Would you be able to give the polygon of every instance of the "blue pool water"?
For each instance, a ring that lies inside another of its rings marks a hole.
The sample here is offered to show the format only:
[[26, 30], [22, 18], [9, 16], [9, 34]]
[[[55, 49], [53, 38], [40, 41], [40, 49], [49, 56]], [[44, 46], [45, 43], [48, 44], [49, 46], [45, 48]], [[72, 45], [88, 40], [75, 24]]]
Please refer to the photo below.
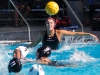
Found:
[[[74, 64], [76, 66], [64, 67], [57, 67], [45, 65], [41, 65], [45, 73], [45, 75], [57, 75], [55, 74], [60, 75], [100, 75], [100, 44], [89, 44], [91, 43], [83, 44], [85, 43], [81, 44], [74, 44], [76, 43], [73, 44], [64, 46], [61, 48], [58, 49], [60, 50], [52, 51], [52, 52], [51, 56], [49, 58], [52, 60], [57, 60], [62, 62], [66, 62]], [[0, 75], [11, 75], [8, 72], [7, 66], [10, 59], [12, 59], [12, 53], [15, 48], [19, 46], [26, 46], [30, 44], [28, 43], [16, 43], [14, 44], [1, 44], [0, 47], [1, 51], [0, 49]], [[34, 60], [35, 58], [35, 54], [36, 50], [40, 45], [41, 47], [41, 43], [39, 44], [38, 45], [38, 46], [29, 49], [29, 55], [28, 53], [27, 58], [30, 58]], [[22, 68], [21, 73], [26, 74], [24, 75], [28, 75], [28, 72], [30, 68], [34, 63], [25, 63]]]

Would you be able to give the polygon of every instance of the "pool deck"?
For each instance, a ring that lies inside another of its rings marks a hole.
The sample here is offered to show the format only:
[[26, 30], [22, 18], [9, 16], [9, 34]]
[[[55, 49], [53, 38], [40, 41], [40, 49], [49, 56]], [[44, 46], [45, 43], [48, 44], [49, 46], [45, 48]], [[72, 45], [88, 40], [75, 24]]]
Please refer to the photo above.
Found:
[[[18, 37], [17, 35], [17, 39], [16, 39], [16, 36], [13, 35], [11, 36], [11, 33], [14, 32], [16, 33], [19, 34], [18, 32], [26, 32], [27, 31], [28, 32], [27, 30], [28, 29], [27, 26], [24, 27], [0, 27], [0, 34], [1, 36], [0, 37], [1, 42], [2, 40], [6, 40], [2, 38], [5, 38], [5, 37], [10, 35], [11, 38], [14, 38], [12, 40], [26, 40], [26, 39], [23, 33], [21, 34], [21, 36]], [[33, 41], [35, 40], [39, 32], [40, 32], [46, 28], [44, 26], [30, 26], [30, 30], [31, 30], [31, 38], [34, 39]], [[100, 39], [100, 31], [93, 31], [91, 30], [91, 26], [84, 26], [84, 32], [89, 32], [89, 33], [95, 34]], [[78, 28], [78, 29], [75, 30], [75, 31], [82, 31], [81, 27]], [[8, 33], [8, 34], [1, 34], [1, 33]], [[13, 33], [14, 34], [14, 33]], [[13, 37], [12, 37], [13, 36]], [[6, 38], [7, 39], [7, 38]], [[9, 39], [8, 39], [9, 40]]]

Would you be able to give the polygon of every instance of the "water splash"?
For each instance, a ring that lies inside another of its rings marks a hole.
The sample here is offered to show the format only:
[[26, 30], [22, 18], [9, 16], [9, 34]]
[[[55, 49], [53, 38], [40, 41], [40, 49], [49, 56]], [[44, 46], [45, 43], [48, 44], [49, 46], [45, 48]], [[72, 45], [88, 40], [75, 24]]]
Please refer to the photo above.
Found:
[[7, 66], [9, 61], [7, 60], [9, 60], [8, 55], [8, 53], [5, 47], [5, 45], [0, 45], [0, 50], [1, 48], [0, 53], [0, 68], [1, 72], [0, 70], [0, 75], [5, 75], [3, 74], [8, 73], [8, 71]]
[[64, 49], [65, 48], [70, 50], [70, 46], [72, 48], [76, 48], [80, 47], [87, 46], [97, 45], [99, 42], [92, 37], [90, 36], [65, 36], [61, 38], [61, 41], [59, 45], [59, 49]]
[[74, 54], [72, 55], [71, 56], [69, 60], [72, 61], [78, 61], [79, 62], [80, 61], [85, 63], [86, 62], [91, 62], [96, 60], [96, 59], [90, 56], [83, 51], [81, 51], [75, 50]]

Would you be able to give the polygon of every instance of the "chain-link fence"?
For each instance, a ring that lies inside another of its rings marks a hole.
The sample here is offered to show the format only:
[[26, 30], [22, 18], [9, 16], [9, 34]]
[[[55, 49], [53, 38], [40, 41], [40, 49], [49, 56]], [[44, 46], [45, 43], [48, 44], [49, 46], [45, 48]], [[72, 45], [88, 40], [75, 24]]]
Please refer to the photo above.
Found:
[[[33, 39], [37, 37], [36, 36], [38, 34], [35, 33], [38, 33], [38, 31], [42, 29], [42, 30], [44, 29], [39, 27], [38, 29], [36, 28], [32, 28], [35, 26], [41, 26], [39, 25], [43, 26], [45, 22], [45, 20], [48, 16], [45, 11], [45, 8], [44, 10], [46, 3], [49, 1], [47, 0], [28, 0], [23, 2], [25, 3], [21, 2], [17, 2], [16, 0], [4, 0], [0, 2], [1, 3], [0, 8], [0, 18], [1, 16], [0, 23], [1, 31], [0, 35], [1, 33], [0, 38], [2, 40], [26, 40], [31, 41], [32, 36], [30, 35], [33, 35], [35, 36], [33, 38]], [[20, 1], [22, 0], [17, 0]], [[36, 35], [35, 35], [34, 34], [36, 34]]]
[[[22, 7], [17, 7], [15, 6], [20, 4], [15, 3], [13, 2], [17, 0], [0, 0], [0, 40], [22, 40], [33, 41], [37, 36], [40, 31], [45, 29], [44, 24], [45, 26], [45, 19], [50, 16], [45, 12], [45, 6], [48, 1], [52, 1], [50, 0], [24, 0], [27, 2], [24, 2], [26, 6], [25, 6], [23, 10]], [[99, 26], [100, 20], [100, 2], [99, 0], [95, 0], [95, 2], [91, 5], [90, 6], [88, 0], [53, 0], [56, 1], [62, 10], [58, 12], [58, 18], [60, 18], [64, 16], [68, 16], [71, 22], [71, 25], [79, 26], [80, 30], [83, 31], [85, 26], [90, 26], [90, 29], [93, 31], [99, 31], [100, 29], [100, 24]], [[30, 7], [27, 7], [28, 5]]]

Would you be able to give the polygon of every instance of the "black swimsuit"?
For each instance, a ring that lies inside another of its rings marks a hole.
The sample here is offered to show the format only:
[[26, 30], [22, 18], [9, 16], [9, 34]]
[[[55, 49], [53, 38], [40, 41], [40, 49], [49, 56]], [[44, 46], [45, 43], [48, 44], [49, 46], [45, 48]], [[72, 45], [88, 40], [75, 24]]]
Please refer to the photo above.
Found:
[[53, 66], [62, 67], [75, 67], [77, 65], [74, 63], [61, 61], [50, 61], [52, 62], [48, 63], [49, 66]]
[[50, 61], [52, 62], [48, 63], [48, 65], [53, 66], [65, 66], [68, 65], [62, 62], [54, 61]]
[[52, 50], [56, 50], [58, 47], [59, 41], [56, 35], [56, 33], [54, 33], [53, 37], [49, 37], [47, 34], [47, 32], [46, 32], [42, 41], [43, 46], [50, 46]]

